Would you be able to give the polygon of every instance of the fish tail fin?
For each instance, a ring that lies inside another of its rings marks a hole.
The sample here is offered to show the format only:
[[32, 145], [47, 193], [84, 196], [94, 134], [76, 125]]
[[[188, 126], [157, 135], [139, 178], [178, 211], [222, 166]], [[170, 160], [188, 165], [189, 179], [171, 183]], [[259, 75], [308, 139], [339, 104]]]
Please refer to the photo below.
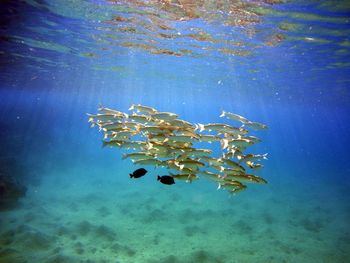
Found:
[[128, 110], [130, 110], [128, 111], [134, 110], [134, 106], [136, 105], [132, 104]]
[[254, 163], [250, 161], [246, 161], [246, 165], [250, 167], [251, 168], [255, 167], [254, 166]]
[[122, 154], [122, 160], [126, 159], [127, 158], [127, 154]]
[[224, 109], [219, 117], [225, 117], [226, 111], [225, 113]]
[[158, 174], [157, 179], [157, 181], [160, 181], [161, 178]]
[[221, 145], [221, 147], [222, 149], [226, 149], [228, 146], [228, 139], [222, 139], [220, 143]]
[[129, 174], [130, 178], [134, 177], [133, 176], [133, 174]]
[[102, 148], [105, 148], [108, 144], [108, 142], [106, 141], [102, 141]]
[[137, 134], [139, 134], [144, 137], [147, 137], [147, 133], [143, 132], [140, 132], [138, 129]]
[[195, 131], [198, 130], [200, 131], [198, 132], [202, 132], [204, 129], [204, 125], [199, 123], [197, 124], [195, 124]]
[[153, 148], [153, 144], [149, 142], [146, 143], [147, 147], [147, 150], [149, 150]]
[[98, 107], [98, 111], [102, 111], [104, 108], [104, 107], [101, 102], [100, 104], [99, 102]]
[[88, 117], [88, 122], [90, 123], [91, 121], [92, 124], [96, 123], [94, 120], [94, 116], [92, 114], [86, 113]]
[[219, 182], [218, 185], [217, 190], [221, 189], [221, 184]]
[[236, 148], [231, 148], [229, 149], [233, 156], [235, 156], [237, 151], [238, 151], [237, 155], [237, 157], [238, 159], [238, 156], [242, 156], [240, 155], [238, 155], [239, 153], [238, 149]]
[[125, 113], [123, 113], [125, 119], [128, 119], [129, 118], [129, 114]]
[[268, 158], [267, 157], [268, 153], [264, 153], [266, 154], [263, 154], [263, 159], [267, 160]]

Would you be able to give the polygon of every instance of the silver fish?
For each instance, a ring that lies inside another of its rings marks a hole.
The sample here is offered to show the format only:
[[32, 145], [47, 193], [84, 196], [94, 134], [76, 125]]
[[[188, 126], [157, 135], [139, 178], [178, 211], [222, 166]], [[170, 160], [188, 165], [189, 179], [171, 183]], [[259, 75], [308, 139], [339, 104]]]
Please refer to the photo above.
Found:
[[225, 117], [232, 120], [238, 121], [242, 123], [250, 122], [249, 121], [249, 120], [245, 118], [244, 117], [237, 114], [232, 113], [230, 112], [222, 111], [222, 114], [218, 117]]
[[166, 121], [169, 120], [173, 120], [177, 118], [179, 116], [173, 113], [167, 112], [157, 112], [150, 115], [154, 118], [159, 119]]
[[268, 128], [268, 126], [264, 124], [256, 122], [252, 122], [250, 121], [244, 124], [245, 127], [249, 127], [255, 130], [267, 130]]
[[153, 114], [157, 112], [157, 110], [151, 107], [140, 105], [142, 104], [132, 104], [129, 109], [130, 110], [137, 110], [135, 111], [149, 114]]

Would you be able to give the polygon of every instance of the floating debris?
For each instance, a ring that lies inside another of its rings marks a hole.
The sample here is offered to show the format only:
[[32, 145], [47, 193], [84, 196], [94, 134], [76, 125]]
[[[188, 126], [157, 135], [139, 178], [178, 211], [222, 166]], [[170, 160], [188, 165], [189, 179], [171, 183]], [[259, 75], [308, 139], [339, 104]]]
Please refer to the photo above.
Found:
[[[244, 117], [230, 112], [223, 111], [220, 117], [225, 117], [230, 120], [239, 122], [241, 126], [235, 127], [225, 123], [193, 124], [179, 118], [177, 114], [169, 112], [161, 112], [154, 108], [138, 104], [132, 104], [129, 110], [130, 114], [99, 106], [97, 114], [87, 114], [91, 127], [98, 126], [103, 133], [103, 146], [115, 147], [133, 151], [122, 154], [122, 159], [131, 159], [135, 165], [150, 165], [156, 168], [161, 167], [177, 171], [173, 173], [169, 171], [169, 175], [160, 176], [156, 177], [162, 184], [174, 184], [176, 180], [183, 180], [187, 182], [192, 182], [203, 177], [218, 184], [218, 189], [225, 189], [231, 193], [237, 193], [246, 189], [245, 183], [267, 184], [266, 180], [252, 173], [265, 167], [260, 162], [267, 159], [267, 154], [257, 154], [245, 153], [247, 148], [262, 141], [257, 137], [248, 135], [249, 129], [258, 130], [265, 130], [269, 127], [264, 124], [251, 121]], [[212, 150], [197, 146], [197, 144], [210, 144], [216, 142], [220, 144], [222, 152], [221, 156], [215, 157]], [[138, 178], [148, 173], [143, 167], [133, 172], [130, 177]]]

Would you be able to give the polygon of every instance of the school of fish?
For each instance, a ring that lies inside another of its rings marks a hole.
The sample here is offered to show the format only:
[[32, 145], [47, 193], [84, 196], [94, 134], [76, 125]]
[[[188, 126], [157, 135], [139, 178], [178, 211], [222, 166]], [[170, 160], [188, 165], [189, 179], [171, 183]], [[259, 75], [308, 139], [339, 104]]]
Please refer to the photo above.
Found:
[[[224, 189], [231, 193], [237, 193], [247, 188], [247, 183], [267, 184], [266, 180], [251, 173], [264, 167], [261, 161], [267, 159], [267, 154], [250, 154], [245, 152], [248, 147], [261, 142], [259, 138], [247, 135], [250, 129], [257, 130], [264, 130], [268, 129], [267, 125], [249, 120], [237, 114], [223, 111], [220, 117], [239, 122], [242, 126], [236, 127], [223, 123], [195, 124], [179, 119], [177, 114], [169, 112], [161, 112], [151, 107], [138, 104], [134, 104], [129, 108], [130, 114], [100, 106], [97, 114], [87, 114], [92, 127], [98, 126], [103, 133], [103, 146], [118, 147], [129, 151], [121, 157], [130, 159], [137, 165], [149, 165], [157, 167], [163, 167], [176, 172], [169, 172], [169, 176], [176, 180], [184, 180], [189, 183], [202, 177], [218, 184], [218, 189]], [[213, 157], [211, 149], [199, 147], [199, 145], [217, 143], [221, 146], [222, 154], [218, 157]]]

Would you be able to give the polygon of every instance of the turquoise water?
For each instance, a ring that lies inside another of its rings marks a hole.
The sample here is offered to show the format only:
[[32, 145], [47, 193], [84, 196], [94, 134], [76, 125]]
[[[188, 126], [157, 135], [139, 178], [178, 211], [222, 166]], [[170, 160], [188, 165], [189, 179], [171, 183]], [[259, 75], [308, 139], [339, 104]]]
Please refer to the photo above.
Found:
[[[113, 263], [208, 262], [236, 263], [247, 262], [350, 262], [350, 229], [349, 162], [350, 129], [349, 7], [346, 1], [260, 1], [235, 3], [230, 1], [178, 1], [43, 1], [28, 0], [20, 2], [4, 1], [0, 4], [0, 111], [1, 175], [6, 175], [27, 188], [26, 194], [10, 206], [0, 206], [0, 262], [109, 262]], [[170, 186], [160, 184], [155, 177], [169, 173], [166, 169], [147, 166], [148, 174], [136, 180], [130, 180], [129, 173], [138, 168], [128, 159], [122, 160], [123, 149], [102, 147], [102, 135], [97, 128], [90, 129], [86, 113], [96, 113], [100, 104], [126, 113], [132, 103], [148, 105], [162, 111], [173, 112], [191, 123], [214, 123], [224, 121], [219, 116], [223, 109], [269, 125], [268, 131], [251, 132], [264, 141], [251, 147], [251, 153], [269, 153], [264, 168], [255, 174], [268, 180], [267, 185], [249, 184], [246, 190], [235, 195], [216, 189], [217, 185], [202, 178], [191, 183], [180, 181]]]

